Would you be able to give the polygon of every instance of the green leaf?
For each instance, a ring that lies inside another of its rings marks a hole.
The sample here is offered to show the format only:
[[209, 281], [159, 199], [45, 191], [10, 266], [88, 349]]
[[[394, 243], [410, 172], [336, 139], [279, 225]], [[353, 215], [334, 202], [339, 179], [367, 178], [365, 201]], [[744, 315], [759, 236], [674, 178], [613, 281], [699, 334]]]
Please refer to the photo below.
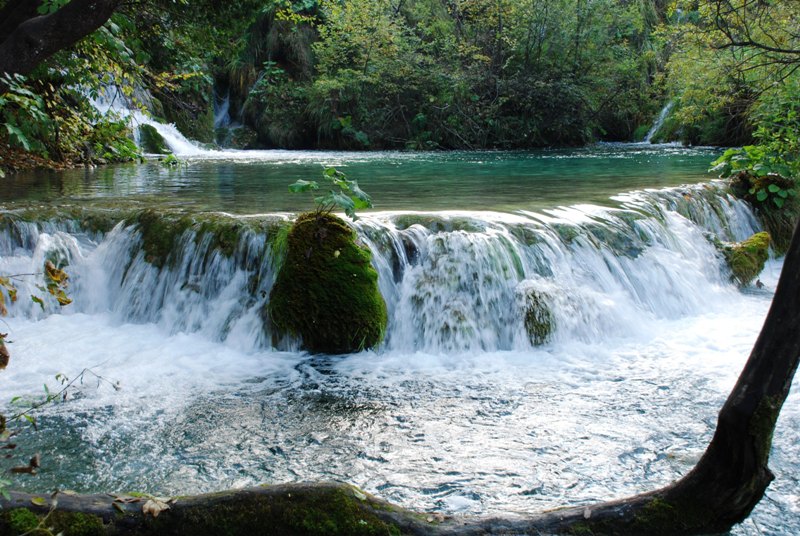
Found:
[[769, 184], [767, 188], [769, 192], [774, 193], [776, 193], [780, 191], [781, 189], [778, 185], [774, 184]]
[[789, 197], [789, 193], [785, 190], [779, 190], [777, 193], [779, 197], [785, 199]]
[[354, 201], [349, 197], [337, 192], [332, 192], [332, 198], [334, 203], [338, 206], [343, 209], [348, 216], [355, 221], [358, 219], [355, 213], [356, 206]]
[[307, 181], [302, 179], [298, 179], [295, 183], [289, 185], [289, 191], [295, 193], [300, 193], [313, 191], [319, 189], [318, 183], [315, 181]]
[[782, 208], [784, 205], [785, 201], [784, 199], [779, 197], [775, 197], [774, 199], [773, 197], [773, 201], [778, 208]]
[[30, 144], [27, 138], [21, 130], [15, 126], [9, 123], [5, 123], [6, 130], [8, 131], [9, 135], [12, 139], [16, 139], [18, 144], [22, 146], [26, 151], [30, 151]]
[[46, 498], [40, 497], [33, 497], [30, 502], [36, 506], [46, 506], [47, 502]]
[[351, 187], [350, 189], [352, 193], [351, 198], [354, 202], [357, 209], [372, 208], [371, 197], [358, 186], [357, 181], [351, 181]]
[[757, 176], [762, 177], [767, 175], [770, 171], [768, 167], [762, 164], [755, 164], [757, 165], [753, 166], [753, 171]]
[[31, 295], [31, 300], [35, 303], [37, 303], [41, 308], [43, 312], [44, 310], [44, 303], [42, 299], [34, 295]]
[[758, 190], [758, 191], [756, 195], [756, 199], [761, 202], [765, 201], [768, 197], [768, 193], [763, 189]]

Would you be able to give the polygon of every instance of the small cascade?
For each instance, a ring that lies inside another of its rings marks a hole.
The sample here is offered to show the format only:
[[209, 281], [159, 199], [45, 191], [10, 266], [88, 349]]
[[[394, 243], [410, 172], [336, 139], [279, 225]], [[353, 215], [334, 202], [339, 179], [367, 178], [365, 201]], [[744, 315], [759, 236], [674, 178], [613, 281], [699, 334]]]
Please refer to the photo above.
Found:
[[188, 156], [201, 154], [207, 151], [188, 139], [172, 124], [160, 123], [134, 107], [132, 107], [120, 89], [115, 86], [109, 86], [98, 98], [89, 98], [93, 105], [101, 114], [113, 114], [121, 118], [128, 119], [135, 132], [134, 136], [136, 143], [140, 145], [140, 126], [147, 125], [153, 127], [163, 139], [173, 153], [179, 156]]
[[230, 127], [232, 122], [229, 114], [230, 104], [230, 96], [228, 92], [220, 99], [215, 93], [214, 106], [214, 128], [217, 129]]
[[[727, 195], [721, 183], [621, 194], [618, 209], [579, 204], [538, 213], [391, 213], [366, 216], [355, 225], [361, 240], [371, 248], [381, 288], [389, 310], [389, 325], [383, 350], [440, 354], [525, 349], [536, 345], [599, 341], [646, 332], [651, 322], [688, 316], [723, 305], [737, 293], [709, 236], [727, 241], [742, 240], [759, 229], [748, 205]], [[80, 221], [28, 222], [10, 216], [0, 220], [0, 273], [29, 273], [37, 271], [46, 258], [56, 259], [71, 274], [73, 305], [63, 311], [67, 314], [109, 311], [122, 322], [155, 323], [172, 332], [184, 332], [246, 350], [269, 347], [273, 343], [265, 310], [280, 254], [272, 246], [287, 220], [278, 216], [240, 218], [217, 215], [183, 216], [145, 212], [121, 222], [105, 234], [86, 229]], [[15, 309], [14, 314], [38, 317], [58, 310], [57, 305], [40, 310], [32, 306]], [[21, 293], [35, 293], [35, 281], [21, 282]]]
[[664, 122], [671, 111], [674, 105], [674, 101], [669, 101], [662, 109], [654, 123], [646, 135], [643, 141], [645, 143], [652, 143], [653, 138], [661, 128], [663, 126]]

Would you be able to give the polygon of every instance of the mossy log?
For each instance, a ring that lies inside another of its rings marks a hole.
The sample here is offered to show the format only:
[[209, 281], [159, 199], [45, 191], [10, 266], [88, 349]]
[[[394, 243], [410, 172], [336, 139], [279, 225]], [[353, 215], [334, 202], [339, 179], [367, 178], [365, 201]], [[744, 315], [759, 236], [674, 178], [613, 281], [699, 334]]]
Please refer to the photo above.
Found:
[[277, 333], [301, 338], [305, 349], [315, 353], [342, 354], [373, 347], [381, 342], [386, 328], [387, 318], [386, 306], [377, 286], [378, 274], [371, 264], [371, 252], [367, 248], [356, 243], [356, 234], [341, 218], [325, 213], [307, 213], [299, 217], [288, 234], [286, 256], [271, 292], [268, 307], [270, 317]]
[[300, 484], [262, 487], [189, 497], [179, 497], [157, 516], [145, 512], [147, 502], [140, 498], [136, 502], [108, 495], [57, 495], [58, 505], [53, 508], [52, 499], [14, 492], [9, 500], [0, 500], [0, 534], [17, 534], [31, 529], [47, 515], [46, 523], [67, 535], [229, 535], [248, 534], [313, 535], [358, 534], [464, 535], [497, 534], [687, 535], [720, 534], [747, 518], [774, 477], [767, 465], [774, 428], [800, 360], [800, 231], [795, 231], [773, 301], [761, 332], [742, 373], [719, 414], [715, 436], [695, 468], [679, 481], [651, 492], [616, 501], [551, 511], [525, 518], [445, 518], [412, 512], [392, 505], [345, 484]]

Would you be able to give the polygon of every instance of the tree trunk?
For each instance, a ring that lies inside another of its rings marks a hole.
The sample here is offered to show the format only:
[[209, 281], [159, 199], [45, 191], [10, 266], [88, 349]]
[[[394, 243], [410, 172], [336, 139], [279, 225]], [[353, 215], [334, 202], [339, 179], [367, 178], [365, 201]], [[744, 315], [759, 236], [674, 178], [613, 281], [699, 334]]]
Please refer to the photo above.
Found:
[[[0, 73], [13, 73], [27, 75], [43, 61], [59, 50], [69, 47], [104, 24], [123, 0], [73, 0], [53, 13], [45, 15], [37, 15], [36, 10], [39, 1], [26, 1], [20, 2], [13, 0], [2, 11], [7, 17], [0, 24], [0, 37], [5, 37], [0, 43]], [[14, 27], [9, 29], [10, 21], [15, 23]]]
[[404, 510], [344, 484], [301, 484], [263, 487], [181, 498], [154, 516], [153, 509], [160, 510], [159, 502], [148, 505], [147, 498], [119, 498], [109, 495], [56, 495], [57, 505], [50, 499], [14, 492], [9, 500], [0, 500], [0, 534], [22, 534], [41, 522], [69, 534], [161, 535], [272, 534], [280, 535], [317, 534], [405, 534], [424, 535], [539, 534], [678, 535], [724, 533], [748, 516], [773, 478], [767, 464], [775, 424], [781, 407], [788, 394], [800, 357], [800, 232], [796, 228], [768, 316], [749, 359], [719, 415], [716, 433], [697, 466], [684, 478], [664, 488], [617, 501], [552, 511], [524, 519], [451, 519]]

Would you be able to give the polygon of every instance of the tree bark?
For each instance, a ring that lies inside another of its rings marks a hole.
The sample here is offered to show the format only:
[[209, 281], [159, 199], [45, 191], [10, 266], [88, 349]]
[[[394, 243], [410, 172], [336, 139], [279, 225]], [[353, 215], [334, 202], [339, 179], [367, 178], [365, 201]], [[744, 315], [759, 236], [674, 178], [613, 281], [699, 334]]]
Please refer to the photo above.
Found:
[[101, 27], [111, 16], [123, 0], [73, 0], [53, 13], [45, 15], [37, 15], [36, 10], [40, 1], [12, 0], [2, 11], [7, 16], [0, 25], [0, 37], [5, 37], [0, 44], [0, 74], [5, 73], [27, 75], [43, 61], [58, 51], [74, 44], [87, 35]]
[[784, 262], [784, 266], [769, 313], [747, 363], [719, 415], [717, 429], [711, 443], [694, 469], [681, 480], [661, 489], [617, 501], [551, 511], [523, 519], [446, 519], [434, 514], [415, 513], [390, 504], [345, 484], [300, 484], [264, 487], [181, 498], [154, 517], [144, 498], [128, 499], [105, 495], [57, 495], [57, 506], [49, 499], [14, 492], [9, 500], [0, 500], [0, 534], [14, 534], [13, 520], [24, 521], [24, 517], [13, 513], [19, 509], [29, 510], [39, 517], [28, 516], [29, 524], [42, 521], [70, 535], [70, 527], [81, 525], [84, 534], [144, 535], [281, 534], [400, 534], [429, 535], [530, 534], [691, 535], [723, 533], [748, 517], [774, 476], [767, 466], [775, 423], [788, 393], [800, 358], [800, 221]]

